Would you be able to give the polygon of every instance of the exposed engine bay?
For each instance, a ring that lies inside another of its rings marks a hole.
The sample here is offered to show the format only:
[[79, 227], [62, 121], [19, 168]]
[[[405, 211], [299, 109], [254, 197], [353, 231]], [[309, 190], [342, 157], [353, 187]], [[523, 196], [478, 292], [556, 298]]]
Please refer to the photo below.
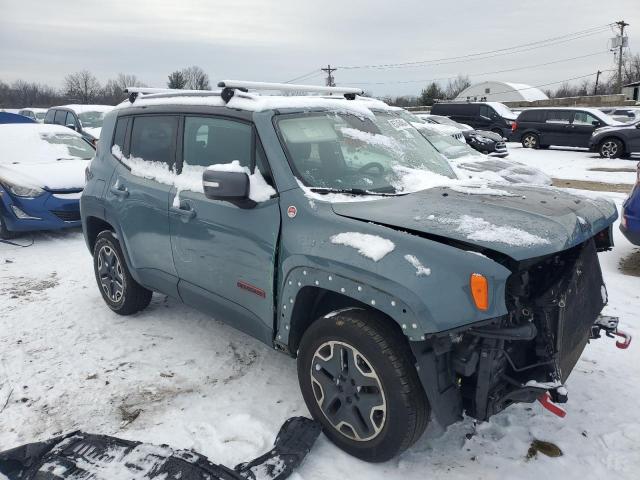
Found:
[[[568, 394], [564, 384], [590, 339], [599, 338], [601, 330], [609, 336], [617, 335], [624, 339], [616, 344], [620, 348], [627, 348], [631, 338], [617, 330], [617, 318], [599, 316], [607, 301], [607, 293], [596, 251], [607, 248], [603, 241], [599, 246], [594, 238], [568, 250], [544, 257], [512, 263], [509, 267], [513, 273], [507, 282], [506, 301], [509, 313], [481, 325], [429, 339], [420, 347], [414, 350], [424, 385], [434, 384], [436, 390], [427, 393], [440, 423], [447, 425], [457, 420], [462, 412], [481, 420], [485, 420], [514, 403], [540, 400], [543, 405], [562, 417], [561, 409], [553, 410], [550, 406], [567, 401]], [[435, 363], [431, 369], [428, 362]]]

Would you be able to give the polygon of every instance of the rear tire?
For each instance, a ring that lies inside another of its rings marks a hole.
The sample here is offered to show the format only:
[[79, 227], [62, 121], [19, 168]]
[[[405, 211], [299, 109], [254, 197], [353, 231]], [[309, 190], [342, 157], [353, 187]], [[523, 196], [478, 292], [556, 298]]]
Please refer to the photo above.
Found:
[[97, 283], [103, 298], [111, 310], [120, 315], [130, 315], [140, 311], [148, 306], [152, 297], [152, 292], [135, 281], [129, 271], [122, 251], [118, 241], [111, 231], [103, 231], [97, 237], [94, 248], [94, 270]]
[[539, 136], [533, 133], [526, 133], [522, 138], [521, 142], [523, 147], [526, 148], [538, 149], [539, 147]]
[[624, 153], [624, 147], [623, 142], [616, 138], [605, 138], [600, 144], [598, 149], [599, 153], [602, 158], [608, 158], [613, 159], [621, 157]]
[[428, 423], [430, 412], [429, 404], [417, 374], [407, 340], [392, 321], [373, 311], [355, 308], [315, 320], [304, 334], [298, 352], [298, 376], [301, 390], [310, 413], [322, 425], [325, 435], [337, 446], [353, 456], [369, 462], [387, 461], [408, 448], [422, 435]]

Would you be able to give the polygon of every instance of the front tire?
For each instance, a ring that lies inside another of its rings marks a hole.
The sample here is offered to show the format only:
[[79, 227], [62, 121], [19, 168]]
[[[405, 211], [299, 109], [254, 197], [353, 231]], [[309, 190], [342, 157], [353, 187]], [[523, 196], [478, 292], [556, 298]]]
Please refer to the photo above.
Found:
[[97, 237], [94, 247], [94, 270], [97, 283], [103, 298], [111, 310], [120, 315], [129, 315], [141, 311], [149, 305], [153, 293], [135, 281], [129, 271], [122, 251], [118, 241], [111, 231], [103, 231]]
[[526, 148], [538, 149], [539, 147], [539, 140], [538, 135], [531, 133], [526, 133], [522, 138], [521, 142], [523, 147]]
[[12, 238], [16, 235], [13, 232], [9, 231], [6, 225], [6, 223], [1, 213], [0, 214], [0, 239], [1, 239], [7, 240]]
[[392, 321], [375, 312], [355, 308], [315, 320], [304, 334], [298, 352], [298, 377], [303, 397], [312, 416], [321, 423], [325, 434], [333, 443], [351, 455], [369, 462], [387, 461], [408, 448], [422, 435], [428, 423], [430, 410], [426, 396], [417, 375], [407, 340]]
[[621, 157], [624, 153], [624, 147], [623, 142], [616, 138], [605, 138], [600, 144], [599, 149], [599, 153], [602, 158], [608, 158], [613, 159]]

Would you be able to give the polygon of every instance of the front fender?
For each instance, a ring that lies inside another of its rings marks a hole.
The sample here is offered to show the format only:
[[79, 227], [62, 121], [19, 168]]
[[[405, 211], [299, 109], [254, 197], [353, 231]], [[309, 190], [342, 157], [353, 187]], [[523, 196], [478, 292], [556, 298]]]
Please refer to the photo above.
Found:
[[[333, 212], [329, 203], [306, 198], [302, 190], [295, 189], [281, 194], [283, 216], [276, 315], [276, 338], [279, 343], [287, 344], [293, 307], [298, 293], [304, 287], [315, 286], [347, 296], [381, 311], [396, 321], [410, 340], [418, 341], [429, 335], [462, 327], [503, 315], [507, 312], [505, 301], [505, 286], [510, 270], [487, 257], [426, 238], [397, 230], [393, 228], [340, 216]], [[394, 250], [376, 262], [351, 247], [332, 243], [331, 236], [343, 232], [356, 232], [375, 235], [391, 240], [395, 245]], [[470, 292], [469, 281], [472, 273], [481, 273], [489, 279], [490, 307], [485, 311], [480, 311], [474, 305]], [[419, 275], [415, 267], [406, 259], [406, 255], [415, 255], [430, 271], [429, 275]], [[293, 219], [286, 216], [288, 206], [296, 206], [297, 214]]]

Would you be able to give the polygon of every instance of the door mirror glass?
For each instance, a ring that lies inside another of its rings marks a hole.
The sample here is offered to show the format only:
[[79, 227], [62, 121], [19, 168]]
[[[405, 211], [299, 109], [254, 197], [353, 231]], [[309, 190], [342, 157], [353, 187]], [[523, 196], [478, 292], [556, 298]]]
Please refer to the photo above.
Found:
[[595, 120], [593, 122], [592, 120], [592, 125], [595, 127], [599, 127], [601, 125], [599, 121]]
[[215, 200], [223, 200], [234, 201], [247, 199], [249, 195], [249, 178], [248, 174], [244, 172], [226, 171], [219, 171], [208, 169], [203, 172], [203, 187], [205, 196], [210, 199]]

